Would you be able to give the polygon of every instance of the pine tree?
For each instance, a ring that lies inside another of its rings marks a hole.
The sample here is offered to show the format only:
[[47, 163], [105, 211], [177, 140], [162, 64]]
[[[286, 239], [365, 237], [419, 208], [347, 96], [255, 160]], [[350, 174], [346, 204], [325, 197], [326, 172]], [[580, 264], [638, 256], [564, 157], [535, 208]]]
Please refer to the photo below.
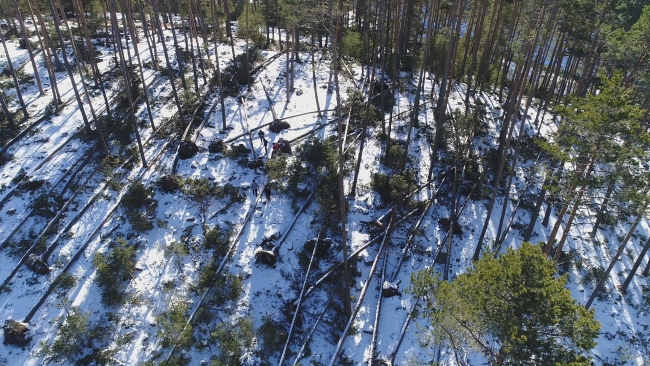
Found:
[[423, 313], [432, 323], [432, 335], [440, 337], [445, 345], [455, 350], [461, 347], [485, 355], [491, 364], [535, 364], [540, 360], [549, 365], [589, 365], [589, 361], [583, 354], [595, 346], [601, 325], [594, 318], [594, 311], [586, 310], [573, 299], [566, 288], [567, 276], [558, 277], [554, 262], [546, 258], [539, 246], [523, 243], [518, 250], [509, 249], [499, 257], [485, 256], [476, 262], [474, 267], [450, 282], [442, 281], [428, 269], [412, 274], [413, 291], [420, 299], [423, 309]]
[[[557, 259], [582, 201], [587, 189], [596, 189], [603, 179], [594, 179], [592, 173], [597, 165], [600, 169], [619, 165], [628, 166], [645, 154], [644, 149], [648, 136], [641, 128], [640, 121], [645, 113], [633, 102], [633, 91], [622, 86], [623, 78], [620, 73], [616, 73], [609, 79], [603, 78], [601, 89], [597, 95], [588, 95], [584, 98], [570, 97], [569, 104], [556, 107], [556, 111], [563, 119], [551, 143], [541, 143], [542, 147], [553, 157], [563, 163], [568, 163], [576, 167], [573, 173], [564, 175], [566, 180], [561, 187], [560, 194], [564, 201], [556, 222], [550, 234], [544, 250], [547, 254], [551, 252], [564, 217], [570, 205], [572, 208], [555, 253]], [[613, 171], [616, 169], [610, 168], [605, 171]]]

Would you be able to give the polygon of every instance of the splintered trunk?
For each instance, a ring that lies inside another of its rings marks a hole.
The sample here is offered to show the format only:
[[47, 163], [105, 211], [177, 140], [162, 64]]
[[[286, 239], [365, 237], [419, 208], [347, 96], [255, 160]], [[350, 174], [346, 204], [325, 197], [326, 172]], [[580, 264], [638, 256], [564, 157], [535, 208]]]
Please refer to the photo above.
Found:
[[68, 61], [67, 54], [64, 42], [62, 33], [59, 26], [60, 20], [58, 16], [58, 12], [56, 11], [52, 0], [48, 0], [50, 7], [54, 17], [54, 24], [57, 34], [62, 52], [63, 59], [66, 70], [71, 81], [72, 88], [80, 110], [86, 131], [89, 135], [93, 135], [93, 131], [90, 125], [86, 114], [83, 106], [83, 102], [79, 93], [73, 73], [72, 68]]
[[222, 122], [222, 127], [225, 132], [227, 125], [223, 91], [222, 80], [220, 69], [218, 47], [218, 29], [217, 25], [218, 23], [218, 19], [216, 13], [216, 6], [215, 0], [210, 1], [214, 35], [213, 39], [215, 47], [215, 61], [219, 90], [219, 97], [221, 106]]
[[116, 13], [116, 7], [115, 0], [109, 0], [109, 7], [113, 32], [117, 39], [116, 40], [122, 71], [122, 75], [126, 86], [125, 91], [129, 104], [129, 111], [135, 134], [142, 162], [144, 169], [147, 169], [147, 165], [136, 119], [133, 104], [133, 99], [131, 93], [129, 78], [127, 71], [127, 66], [124, 55], [122, 43], [119, 37], [119, 28]]

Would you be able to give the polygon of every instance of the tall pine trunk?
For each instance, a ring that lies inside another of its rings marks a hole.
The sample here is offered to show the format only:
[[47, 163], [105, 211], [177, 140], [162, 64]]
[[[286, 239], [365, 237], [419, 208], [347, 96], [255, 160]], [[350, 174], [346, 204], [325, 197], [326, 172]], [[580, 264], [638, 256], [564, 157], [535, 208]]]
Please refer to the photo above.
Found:
[[215, 50], [215, 61], [217, 78], [219, 89], [219, 96], [221, 107], [222, 123], [222, 127], [225, 132], [227, 125], [226, 114], [225, 109], [223, 88], [222, 81], [222, 77], [220, 69], [218, 47], [218, 20], [216, 11], [217, 7], [215, 0], [210, 0], [211, 8], [211, 12], [213, 24], [213, 30], [214, 36], [213, 38]]
[[79, 93], [73, 73], [72, 68], [68, 62], [67, 53], [64, 42], [63, 35], [59, 27], [60, 21], [58, 14], [54, 7], [53, 0], [48, 0], [50, 7], [54, 17], [54, 24], [57, 34], [62, 52], [63, 59], [66, 70], [70, 79], [74, 94], [77, 101], [86, 131], [89, 135], [93, 135], [93, 131], [90, 125], [85, 111], [83, 105], [84, 104]]
[[182, 106], [179, 99], [177, 89], [175, 84], [174, 71], [170, 62], [167, 48], [166, 43], [164, 40], [164, 35], [159, 18], [160, 13], [158, 6], [158, 0], [152, 0], [156, 22], [158, 29], [162, 42], [163, 51], [169, 76], [171, 86], [176, 105], [177, 105], [179, 118], [181, 125], [184, 125], [184, 119]]
[[341, 39], [342, 23], [343, 0], [338, 0], [336, 16], [336, 26], [332, 44], [333, 48], [333, 62], [336, 97], [336, 108], [338, 127], [338, 155], [339, 189], [339, 200], [341, 225], [342, 247], [344, 281], [344, 287], [343, 291], [344, 297], [344, 310], [347, 316], [351, 314], [350, 282], [348, 269], [348, 260], [346, 216], [347, 203], [345, 197], [344, 185], [345, 171], [344, 167], [343, 122], [341, 107], [339, 76], [339, 48]]
[[16, 7], [16, 15], [18, 19], [21, 29], [21, 34], [27, 48], [30, 60], [33, 70], [35, 79], [39, 90], [40, 96], [44, 96], [44, 92], [41, 80], [35, 60], [35, 56], [28, 36], [23, 17], [21, 13], [19, 4], [17, 0], [13, 0]]
[[[155, 131], [155, 126], [149, 98], [148, 88], [147, 87], [137, 44], [136, 37], [133, 37], [133, 45], [139, 71], [142, 87], [143, 98], [145, 102], [151, 126], [153, 131]], [[131, 14], [129, 6], [125, 0], [120, 0], [120, 5], [122, 10], [127, 12], [128, 16], [126, 17], [128, 25], [131, 30], [130, 34], [137, 34], [137, 29], [133, 21], [133, 17]], [[125, 34], [127, 34], [126, 29], [126, 24], [124, 24], [125, 30]]]
[[[605, 283], [608, 279], [611, 272], [624, 250], [629, 240], [632, 236], [638, 224], [644, 216], [643, 213], [637, 215], [635, 220], [624, 239], [619, 246], [619, 247], [613, 258], [611, 259], [609, 264], [599, 281], [587, 302], [585, 305], [585, 309], [589, 309], [591, 305], [601, 290]], [[644, 206], [643, 211], [647, 208], [648, 204], [647, 201]]]
[[[136, 119], [131, 92], [130, 82], [124, 55], [122, 42], [119, 33], [119, 28], [116, 13], [116, 7], [115, 0], [109, 0], [109, 8], [113, 33], [115, 35], [122, 72], [123, 79], [126, 86], [125, 91], [129, 104], [129, 111], [140, 154], [144, 170], [148, 168], [140, 135]], [[125, 37], [128, 37], [125, 32]], [[124, 13], [122, 15], [124, 18]]]
[[[627, 291], [627, 289], [631, 281], [635, 275], [637, 270], [647, 253], [650, 248], [650, 238], [648, 238], [642, 250], [638, 256], [634, 264], [625, 280], [621, 286], [620, 290], [624, 295]], [[650, 260], [649, 263], [650, 266]]]
[[0, 36], [0, 40], [3, 46], [7, 60], [8, 68], [12, 76], [16, 91], [19, 102], [24, 114], [24, 119], [29, 117], [26, 106], [23, 99], [21, 89], [20, 91], [20, 86], [12, 61], [3, 36]]

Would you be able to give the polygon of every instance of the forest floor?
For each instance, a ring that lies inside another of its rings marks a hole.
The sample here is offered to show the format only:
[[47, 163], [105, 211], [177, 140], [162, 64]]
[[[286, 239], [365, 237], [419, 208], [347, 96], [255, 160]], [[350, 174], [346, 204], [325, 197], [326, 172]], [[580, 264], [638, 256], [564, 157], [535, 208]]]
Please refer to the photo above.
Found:
[[[195, 313], [194, 344], [176, 352], [192, 359], [187, 364], [198, 365], [223, 356], [225, 341], [213, 335], [222, 329], [235, 338], [251, 337], [240, 358], [242, 364], [278, 364], [285, 343], [279, 335], [289, 330], [292, 318], [286, 306], [298, 298], [306, 270], [306, 242], [318, 236], [323, 222], [337, 220], [325, 217], [317, 200], [306, 200], [321, 172], [311, 172], [300, 186], [308, 193], [302, 198], [283, 188], [283, 180], [270, 181], [262, 169], [254, 170], [222, 153], [211, 153], [207, 147], [215, 138], [223, 139], [229, 147], [241, 144], [266, 160], [280, 160], [266, 153], [256, 133], [261, 126], [270, 147], [281, 138], [291, 141], [294, 154], [287, 157], [288, 163], [303, 158], [298, 147], [308, 140], [299, 137], [309, 132], [316, 139], [336, 138], [336, 93], [328, 93], [331, 61], [327, 53], [318, 51], [312, 65], [309, 52], [300, 52], [290, 99], [286, 99], [285, 55], [273, 59], [255, 75], [250, 89], [241, 86], [241, 96], [225, 98], [226, 127], [224, 131], [217, 90], [210, 90], [206, 124], [195, 137], [199, 153], [178, 163], [176, 173], [183, 178], [205, 178], [221, 187], [230, 184], [242, 199], [213, 199], [202, 213], [200, 203], [180, 191], [166, 193], [156, 188], [160, 178], [172, 173], [179, 135], [151, 131], [145, 106], [138, 103], [136, 112], [149, 169], [143, 169], [140, 162], [119, 166], [98, 158], [100, 146], [83, 135], [79, 106], [74, 100], [56, 113], [46, 115], [52, 97], [45, 68], [39, 70], [47, 92], [41, 97], [35, 85], [21, 88], [33, 122], [43, 115], [48, 117], [6, 151], [7, 160], [0, 168], [0, 281], [11, 279], [0, 294], [0, 319], [29, 320], [31, 342], [24, 348], [0, 343], [0, 365], [43, 365], [42, 345], [53, 343], [69, 310], [88, 312], [90, 323], [103, 325], [104, 333], [92, 346], [111, 350], [111, 364], [131, 365], [151, 361], [158, 363], [173, 352], [164, 339], [162, 319], [181, 303], [185, 316], [194, 315], [206, 289], [196, 286], [208, 265], [223, 263], [223, 272], [238, 276], [242, 286], [235, 298], [217, 303], [234, 277], [210, 280], [212, 305]], [[416, 193], [413, 200], [432, 204], [396, 224], [388, 241], [385, 271], [378, 255], [380, 240], [362, 250], [353, 261], [352, 295], [353, 307], [369, 283], [349, 336], [342, 343], [342, 357], [355, 365], [369, 360], [378, 298], [382, 301], [375, 354], [396, 364], [455, 364], [453, 351], [437, 348], [427, 336], [427, 319], [413, 318], [398, 349], [400, 333], [416, 299], [407, 292], [411, 273], [433, 266], [442, 274], [446, 265], [434, 263], [447, 233], [437, 222], [450, 214], [451, 192], [448, 181], [437, 180]], [[589, 354], [597, 365], [650, 363], [649, 279], [637, 275], [624, 297], [615, 287], [624, 279], [650, 233], [648, 222], [642, 221], [593, 309], [602, 326], [597, 345]], [[594, 241], [589, 238], [594, 213], [583, 209], [567, 240], [569, 288], [576, 301], [584, 305], [592, 292], [600, 269], [605, 268], [630, 225], [623, 219], [600, 230]], [[301, 364], [329, 364], [346, 321], [334, 293], [338, 279], [316, 289], [302, 302], [286, 360], [291, 362], [315, 325]], [[374, 221], [391, 209], [371, 187], [372, 174], [391, 172], [382, 162], [386, 147], [380, 138], [381, 126], [370, 127], [361, 164], [357, 194], [348, 198], [347, 230], [350, 252], [357, 251], [382, 231], [365, 224]], [[504, 203], [508, 221], [518, 199], [526, 203], [517, 211], [512, 228], [500, 250], [518, 246], [542, 179], [533, 146], [524, 146], [529, 153], [516, 166], [516, 177], [508, 203], [498, 197], [485, 240], [487, 246], [494, 241]], [[135, 277], [123, 286], [128, 301], [115, 307], [103, 304], [93, 259], [97, 253], [108, 253], [118, 236], [137, 246]], [[452, 236], [448, 277], [455, 278], [469, 266], [489, 205], [489, 187], [469, 200], [461, 194], [457, 207], [465, 206], [458, 219], [463, 234]], [[432, 84], [428, 79], [418, 126], [413, 129], [408, 162], [419, 186], [427, 182], [434, 126]], [[134, 181], [154, 189], [155, 206], [146, 214], [154, 227], [144, 232], [135, 231], [120, 200]], [[496, 147], [502, 113], [497, 94], [477, 93], [473, 106], [485, 109], [486, 132], [473, 146], [481, 157]], [[168, 80], [145, 67], [156, 127], [165, 126], [176, 111]], [[403, 73], [393, 112], [393, 139], [406, 141], [408, 116], [414, 102], [414, 76]], [[206, 227], [233, 231], [232, 260], [213, 263], [212, 252], [203, 246]], [[340, 230], [335, 227], [323, 235], [331, 237], [333, 244], [311, 269], [310, 284], [342, 259]], [[46, 259], [50, 267], [49, 275], [38, 275], [24, 266], [12, 274], [28, 247], [36, 243], [51, 250]], [[348, 88], [365, 90], [360, 66], [348, 61], [341, 74], [341, 99], [348, 100]], [[255, 252], [265, 240], [277, 247], [278, 262], [272, 267], [255, 261]], [[29, 75], [31, 66], [17, 39], [6, 42], [15, 65], [23, 65]], [[54, 281], [64, 271], [76, 279], [68, 291], [50, 293]], [[381, 272], [399, 286], [399, 296], [380, 297]], [[464, 85], [454, 85], [448, 110], [464, 109]], [[111, 138], [110, 154], [128, 159], [136, 149]], [[537, 222], [531, 242], [544, 241], [557, 217], [554, 209], [547, 228]], [[56, 78], [64, 100], [73, 98], [68, 74], [59, 71]], [[290, 128], [274, 134], [267, 129], [275, 114], [290, 123]], [[110, 49], [97, 47], [105, 56], [99, 66], [103, 72], [115, 73]], [[272, 186], [271, 198], [252, 195], [252, 181]], [[218, 51], [222, 71], [231, 61], [230, 45], [220, 43]], [[58, 196], [61, 202], [48, 201], [52, 214], [35, 215], [41, 198]], [[540, 133], [545, 137], [555, 127], [551, 114], [545, 114]], [[532, 125], [538, 111], [530, 109], [525, 133], [532, 138], [537, 128]], [[143, 63], [152, 60], [143, 37], [138, 47]], [[121, 88], [116, 76], [107, 81], [109, 95], [115, 95]], [[350, 128], [345, 147], [355, 146], [359, 129]], [[400, 268], [396, 265], [413, 232], [412, 244]], [[97, 111], [104, 101], [96, 89], [91, 100]], [[238, 55], [245, 51], [245, 42], [239, 39], [234, 47]], [[171, 32], [166, 32], [170, 58], [174, 56]], [[263, 58], [269, 61], [278, 51], [262, 50]], [[479, 159], [479, 170], [488, 172], [489, 161]], [[255, 334], [247, 335], [243, 320], [249, 321]], [[444, 153], [438, 175], [442, 174], [449, 155]], [[349, 193], [353, 174], [346, 175], [345, 189]], [[469, 364], [485, 363], [479, 356], [468, 359]], [[315, 95], [311, 68], [316, 70]], [[318, 117], [316, 97], [324, 114]], [[44, 182], [35, 188], [26, 182]], [[13, 89], [5, 90], [8, 96], [16, 96]], [[41, 53], [36, 63], [44, 65]], [[160, 46], [157, 57], [164, 61]], [[207, 46], [214, 57], [214, 45]]]

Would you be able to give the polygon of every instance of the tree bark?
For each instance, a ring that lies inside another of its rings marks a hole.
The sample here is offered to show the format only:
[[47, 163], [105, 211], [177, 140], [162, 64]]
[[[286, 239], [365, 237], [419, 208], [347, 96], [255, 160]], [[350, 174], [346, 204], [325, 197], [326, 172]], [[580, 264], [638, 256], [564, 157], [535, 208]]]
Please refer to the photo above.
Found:
[[21, 34], [26, 45], [32, 66], [34, 74], [35, 79], [39, 90], [40, 96], [44, 96], [44, 92], [41, 80], [36, 63], [34, 58], [34, 54], [25, 26], [24, 20], [20, 10], [20, 6], [17, 0], [13, 0], [16, 7], [16, 13], [21, 29]]
[[60, 94], [58, 88], [57, 79], [53, 65], [51, 59], [50, 48], [49, 44], [43, 39], [46, 37], [42, 37], [38, 27], [40, 26], [42, 32], [47, 33], [47, 31], [43, 24], [37, 21], [34, 15], [34, 11], [30, 0], [26, 1], [30, 11], [30, 16], [36, 30], [36, 31], [40, 46], [43, 51], [43, 56], [50, 81], [51, 88], [53, 96], [53, 101], [54, 105], [60, 104]]
[[0, 91], [0, 106], [6, 117], [8, 122], [8, 126], [9, 128], [13, 128], [15, 127], [15, 123], [13, 117], [13, 116], [10, 112], [6, 103], [4, 99], [4, 92]]
[[[642, 261], [650, 248], [650, 239], [649, 237], [642, 250], [636, 260], [633, 266], [625, 280], [620, 289], [623, 294], [625, 294], [630, 283]], [[649, 263], [650, 266], [650, 260]]]
[[375, 36], [373, 41], [371, 74], [370, 81], [368, 88], [368, 94], [366, 104], [365, 114], [363, 122], [362, 131], [360, 137], [360, 143], [356, 166], [350, 193], [352, 197], [356, 197], [356, 192], [358, 179], [362, 158], [362, 156], [367, 136], [367, 128], [369, 123], [371, 106], [372, 104], [372, 93], [374, 89], [374, 85], [376, 73], [377, 56], [376, 47], [377, 43], [376, 40], [377, 32], [375, 32]]
[[595, 236], [603, 218], [605, 209], [606, 209], [616, 184], [615, 180], [609, 183], [609, 185], [604, 198], [602, 202], [596, 215], [596, 219], [593, 226], [590, 236], [593, 239]]
[[172, 12], [168, 0], [163, 0], [164, 5], [165, 4], [167, 12], [169, 15], [171, 25], [172, 37], [175, 53], [175, 57], [178, 63], [179, 70], [179, 74], [181, 81], [182, 86], [184, 90], [187, 90], [187, 85], [185, 77], [185, 66], [183, 61], [180, 56], [180, 52], [176, 35], [175, 26]]
[[20, 85], [15, 72], [12, 61], [3, 36], [0, 36], [0, 40], [3, 46], [7, 60], [8, 68], [10, 70], [14, 83], [16, 90], [17, 96], [22, 110], [24, 114], [24, 119], [29, 117], [26, 106], [23, 99], [21, 90], [20, 89]]
[[344, 283], [344, 309], [347, 315], [351, 314], [350, 282], [348, 270], [348, 259], [346, 220], [346, 215], [347, 203], [345, 198], [344, 181], [345, 177], [343, 143], [343, 123], [339, 85], [339, 43], [341, 39], [342, 23], [343, 0], [338, 0], [336, 16], [336, 28], [332, 43], [333, 49], [333, 63], [336, 94], [336, 110], [338, 122], [338, 157], [339, 179], [339, 202], [341, 219], [343, 260]]
[[[83, 7], [79, 0], [73, 0], [73, 4], [77, 10], [79, 20], [82, 26], [82, 30], [86, 41], [86, 46], [88, 50], [90, 59], [90, 63], [94, 81], [96, 86], [100, 88], [104, 101], [108, 117], [112, 119], [111, 107], [107, 97], [103, 83], [102, 76], [96, 62], [96, 56], [93, 44], [92, 43], [90, 37], [84, 12], [82, 11]], [[105, 152], [108, 154], [108, 151]]]
[[[141, 59], [140, 59], [138, 47], [134, 36], [133, 48], [134, 46], [134, 51], [137, 61], [142, 87], [142, 91], [145, 102], [152, 130], [152, 132], [156, 130], [149, 100], [149, 95], [143, 71]], [[127, 18], [129, 26], [131, 29], [131, 34], [137, 33], [137, 29], [133, 22], [133, 18], [130, 13], [130, 8], [126, 1], [120, 0], [121, 9], [126, 10], [128, 15]], [[124, 24], [125, 30], [126, 35], [126, 24]]]
[[[554, 244], [555, 238], [563, 221], [563, 218], [566, 213], [568, 206], [570, 202], [567, 202], [563, 205], [556, 222], [552, 230], [544, 249], [545, 254], [549, 255], [551, 251]], [[580, 179], [585, 172], [585, 180], [590, 176], [595, 162], [595, 156], [592, 156], [588, 164], [585, 168], [578, 170], [574, 175], [576, 180]], [[569, 192], [573, 192], [578, 186], [578, 182], [572, 184], [568, 191]], [[574, 196], [577, 200], [581, 197], [583, 190], [586, 188], [584, 187]], [[573, 203], [578, 205], [578, 201], [572, 198]], [[567, 225], [564, 230], [568, 231], [571, 227]]]
[[59, 27], [60, 21], [58, 13], [55, 9], [54, 4], [52, 0], [48, 0], [50, 7], [54, 17], [54, 21], [55, 29], [57, 33], [59, 39], [59, 43], [62, 50], [63, 61], [69, 77], [71, 81], [72, 88], [75, 95], [84, 124], [86, 131], [89, 135], [92, 135], [93, 131], [90, 125], [83, 106], [83, 102], [77, 88], [72, 69], [68, 61], [67, 54], [62, 34]]
[[164, 40], [163, 31], [160, 23], [159, 18], [158, 0], [152, 0], [153, 7], [159, 34], [162, 39], [162, 45], [167, 68], [174, 98], [178, 109], [179, 119], [182, 125], [184, 125], [183, 109], [178, 96], [176, 85], [175, 86], [174, 72], [169, 59], [166, 43]]
[[121, 40], [119, 37], [119, 28], [116, 13], [116, 7], [115, 0], [109, 0], [109, 7], [113, 32], [117, 39], [116, 42], [118, 46], [119, 55], [122, 71], [122, 73], [126, 87], [125, 88], [125, 92], [127, 96], [129, 104], [129, 110], [140, 154], [144, 170], [148, 168], [140, 135], [136, 120], [128, 74]]
[[223, 89], [222, 81], [222, 77], [220, 69], [218, 49], [218, 26], [217, 28], [218, 21], [216, 9], [217, 5], [214, 0], [209, 1], [211, 5], [211, 9], [213, 24], [213, 28], [214, 36], [213, 38], [215, 50], [215, 61], [216, 71], [219, 89], [219, 96], [221, 107], [222, 123], [222, 127], [225, 132], [227, 125], [226, 114], [225, 109]]
[[[631, 237], [635, 230], [638, 224], [643, 217], [643, 214], [638, 214], [637, 217], [632, 225], [623, 241], [620, 245], [616, 253], [610, 262], [602, 277], [595, 288], [585, 306], [586, 309], [589, 309], [595, 299], [607, 280], [611, 271], [615, 265], [619, 258], [623, 252], [627, 243]], [[644, 210], [647, 206], [647, 202], [644, 208]]]

